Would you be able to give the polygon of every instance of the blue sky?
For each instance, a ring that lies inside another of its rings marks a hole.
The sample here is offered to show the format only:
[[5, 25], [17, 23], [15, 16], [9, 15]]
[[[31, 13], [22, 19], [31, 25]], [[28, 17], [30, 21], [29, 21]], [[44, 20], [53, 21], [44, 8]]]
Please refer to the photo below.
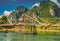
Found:
[[10, 11], [14, 10], [17, 6], [24, 6], [28, 8], [30, 8], [33, 4], [41, 2], [43, 0], [0, 0], [0, 15], [2, 15], [3, 14], [5, 10]]
[[17, 6], [21, 6], [21, 5], [26, 7], [29, 8], [34, 4], [40, 2], [42, 0], [0, 0], [0, 15], [2, 15], [5, 10], [6, 10], [10, 11], [15, 9]]

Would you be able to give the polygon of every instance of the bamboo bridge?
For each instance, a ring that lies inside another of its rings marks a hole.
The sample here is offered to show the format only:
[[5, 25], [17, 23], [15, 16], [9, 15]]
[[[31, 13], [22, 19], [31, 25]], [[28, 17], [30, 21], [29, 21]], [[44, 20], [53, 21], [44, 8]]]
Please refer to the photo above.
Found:
[[[34, 24], [36, 25], [30, 24], [21, 23], [19, 24], [0, 24], [0, 26], [5, 27], [7, 27], [5, 31], [7, 32], [8, 31], [9, 33], [8, 27], [12, 27], [12, 29], [15, 25], [16, 27], [17, 28], [20, 29], [16, 32], [20, 32], [22, 29], [21, 30], [22, 26], [30, 26], [31, 30], [29, 33], [37, 33], [36, 28], [36, 26], [42, 26], [40, 27], [44, 26], [48, 27], [46, 26], [56, 27], [60, 27], [60, 24], [48, 24], [44, 23], [40, 24]], [[26, 27], [23, 28], [26, 30]], [[17, 27], [18, 25], [19, 27], [19, 28]], [[24, 33], [26, 33], [25, 31]], [[17, 29], [16, 29], [16, 30], [17, 30]]]

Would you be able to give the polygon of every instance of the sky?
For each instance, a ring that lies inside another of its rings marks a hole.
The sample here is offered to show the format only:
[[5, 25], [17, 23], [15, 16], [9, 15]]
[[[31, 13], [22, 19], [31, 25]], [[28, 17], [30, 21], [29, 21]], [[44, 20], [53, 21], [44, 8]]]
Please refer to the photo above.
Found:
[[[38, 3], [39, 3], [43, 0], [0, 0], [0, 15], [3, 15], [4, 11], [10, 11], [14, 10], [17, 6], [24, 6], [28, 8], [31, 8], [33, 4]], [[52, 0], [55, 1], [57, 0]]]

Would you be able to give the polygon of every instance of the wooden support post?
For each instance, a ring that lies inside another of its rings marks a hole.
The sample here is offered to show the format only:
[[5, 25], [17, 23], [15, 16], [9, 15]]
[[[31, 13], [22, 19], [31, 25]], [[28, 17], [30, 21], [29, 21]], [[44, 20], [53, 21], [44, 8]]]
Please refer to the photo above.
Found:
[[37, 34], [36, 27], [37, 26], [32, 26], [31, 29], [31, 33], [36, 34]]
[[8, 31], [8, 29], [6, 25], [6, 34]]
[[37, 26], [33, 26], [33, 33], [36, 34], [37, 34], [36, 27]]
[[31, 34], [32, 32], [32, 25], [31, 27]]

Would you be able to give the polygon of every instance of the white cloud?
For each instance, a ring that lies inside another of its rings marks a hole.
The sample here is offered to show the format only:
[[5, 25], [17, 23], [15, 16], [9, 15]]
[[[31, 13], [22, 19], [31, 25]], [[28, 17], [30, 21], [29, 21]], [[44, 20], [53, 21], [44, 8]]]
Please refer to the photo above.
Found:
[[34, 7], [35, 6], [39, 6], [40, 3], [35, 3], [30, 9]]
[[3, 15], [0, 15], [0, 17], [1, 19]]
[[12, 11], [4, 11], [4, 15], [8, 17]]
[[38, 6], [39, 6], [40, 3], [36, 3], [31, 7]]
[[58, 7], [60, 7], [60, 3], [56, 0], [50, 0], [53, 2], [56, 4], [57, 4]]
[[59, 1], [55, 0], [51, 0], [52, 2], [57, 3]]

